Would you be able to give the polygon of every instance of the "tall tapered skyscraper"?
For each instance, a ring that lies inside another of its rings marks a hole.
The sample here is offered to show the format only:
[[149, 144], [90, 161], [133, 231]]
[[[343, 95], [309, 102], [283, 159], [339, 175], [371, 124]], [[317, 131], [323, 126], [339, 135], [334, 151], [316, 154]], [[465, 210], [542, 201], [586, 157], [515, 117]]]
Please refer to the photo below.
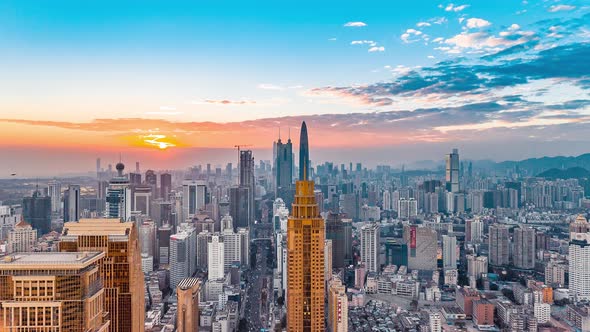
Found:
[[324, 275], [324, 251], [325, 233], [324, 220], [320, 216], [314, 193], [314, 182], [307, 180], [309, 159], [307, 133], [305, 122], [303, 122], [301, 133], [300, 156], [300, 179], [296, 183], [296, 190], [294, 202], [292, 206], [292, 214], [288, 220], [287, 239], [288, 256], [287, 295], [287, 329], [291, 332], [316, 332], [325, 331], [324, 318], [325, 314], [324, 301], [325, 288]]

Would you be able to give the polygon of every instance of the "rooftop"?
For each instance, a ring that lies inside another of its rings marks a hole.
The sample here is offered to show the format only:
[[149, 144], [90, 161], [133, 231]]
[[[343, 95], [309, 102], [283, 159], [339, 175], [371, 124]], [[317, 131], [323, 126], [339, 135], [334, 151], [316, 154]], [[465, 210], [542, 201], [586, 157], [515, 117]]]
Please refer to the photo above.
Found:
[[116, 218], [106, 218], [104, 219], [80, 219], [79, 222], [68, 222], [64, 224], [63, 230], [63, 234], [68, 236], [85, 235], [122, 235], [126, 237], [134, 225], [133, 222], [122, 222]]
[[25, 253], [18, 253], [5, 256], [0, 262], [0, 270], [31, 269], [56, 270], [66, 268], [83, 268], [95, 262], [104, 257], [104, 252], [27, 252]]

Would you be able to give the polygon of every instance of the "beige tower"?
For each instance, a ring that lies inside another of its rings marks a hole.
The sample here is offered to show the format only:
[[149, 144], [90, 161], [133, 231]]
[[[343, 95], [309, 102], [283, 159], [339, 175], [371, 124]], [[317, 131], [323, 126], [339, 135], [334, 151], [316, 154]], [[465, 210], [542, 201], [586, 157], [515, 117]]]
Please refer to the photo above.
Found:
[[199, 295], [201, 287], [201, 280], [197, 278], [187, 278], [182, 280], [181, 280], [177, 287], [177, 311], [177, 332], [197, 332], [199, 325]]
[[345, 287], [339, 278], [335, 277], [329, 282], [328, 305], [329, 314], [328, 319], [329, 330], [332, 332], [348, 332], [348, 300]]
[[108, 311], [112, 331], [121, 332], [144, 332], [145, 303], [144, 294], [145, 287], [143, 273], [141, 267], [141, 255], [137, 228], [133, 222], [122, 222], [118, 219], [80, 219], [80, 222], [69, 222], [64, 224], [63, 232], [59, 246], [59, 250], [63, 252], [90, 251], [101, 251], [105, 253], [105, 257], [99, 261], [100, 271], [104, 284], [106, 303], [105, 310]]
[[17, 253], [5, 257], [0, 262], [0, 331], [65, 331], [108, 332], [110, 323], [103, 312], [105, 295], [98, 265], [105, 255], [103, 252], [92, 252], [70, 253], [48, 252], [46, 253]]

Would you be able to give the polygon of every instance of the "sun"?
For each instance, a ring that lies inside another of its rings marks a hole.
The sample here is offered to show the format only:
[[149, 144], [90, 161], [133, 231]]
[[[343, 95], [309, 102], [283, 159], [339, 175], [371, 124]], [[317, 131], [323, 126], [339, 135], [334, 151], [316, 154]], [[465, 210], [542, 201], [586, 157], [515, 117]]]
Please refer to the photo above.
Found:
[[168, 141], [163, 141], [166, 137], [166, 135], [156, 134], [151, 134], [149, 135], [143, 136], [143, 142], [149, 145], [150, 146], [154, 146], [160, 149], [161, 150], [165, 150], [171, 147], [177, 146], [173, 143]]

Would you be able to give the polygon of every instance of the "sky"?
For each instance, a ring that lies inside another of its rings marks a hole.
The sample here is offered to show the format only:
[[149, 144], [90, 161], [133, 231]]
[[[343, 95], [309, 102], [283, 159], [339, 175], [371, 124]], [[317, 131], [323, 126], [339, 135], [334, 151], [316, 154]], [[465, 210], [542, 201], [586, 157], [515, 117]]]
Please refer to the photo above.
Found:
[[234, 144], [250, 145], [257, 159], [270, 159], [273, 139], [291, 134], [297, 146], [300, 122], [306, 120], [309, 128], [312, 161], [358, 162], [397, 165], [422, 160], [438, 160], [456, 146], [465, 158], [502, 160], [554, 155], [573, 155], [590, 152], [590, 3], [570, 0], [426, 1], [296, 1], [6, 1], [0, 1], [0, 149], [0, 175], [14, 171], [24, 176], [92, 170], [97, 156], [115, 163], [120, 153], [126, 162], [140, 161], [149, 168], [181, 168], [200, 163], [225, 163], [235, 158]]

